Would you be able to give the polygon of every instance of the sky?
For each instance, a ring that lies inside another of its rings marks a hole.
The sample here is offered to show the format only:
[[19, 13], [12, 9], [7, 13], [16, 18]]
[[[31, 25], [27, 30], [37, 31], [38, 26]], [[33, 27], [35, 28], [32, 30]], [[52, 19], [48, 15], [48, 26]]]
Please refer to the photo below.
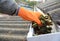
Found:
[[47, 0], [25, 0], [28, 1], [36, 1], [45, 2]]

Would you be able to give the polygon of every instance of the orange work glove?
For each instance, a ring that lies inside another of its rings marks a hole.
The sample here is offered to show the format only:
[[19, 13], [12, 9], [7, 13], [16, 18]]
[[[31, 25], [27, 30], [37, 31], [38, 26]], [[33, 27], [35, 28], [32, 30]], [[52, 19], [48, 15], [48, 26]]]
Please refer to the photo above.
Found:
[[39, 12], [34, 12], [26, 9], [22, 7], [19, 9], [18, 16], [19, 16], [26, 20], [30, 21], [34, 21], [35, 22], [39, 25], [42, 26], [42, 24], [38, 17], [41, 15]]

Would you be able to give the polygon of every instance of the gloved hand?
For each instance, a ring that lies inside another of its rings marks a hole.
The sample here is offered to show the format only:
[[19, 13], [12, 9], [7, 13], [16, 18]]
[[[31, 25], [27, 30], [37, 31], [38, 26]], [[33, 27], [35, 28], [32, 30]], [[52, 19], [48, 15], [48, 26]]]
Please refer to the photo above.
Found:
[[42, 24], [38, 17], [42, 14], [38, 13], [40, 12], [36, 12], [28, 10], [22, 7], [19, 9], [18, 16], [19, 16], [26, 20], [30, 21], [34, 21], [35, 22], [39, 25], [42, 26]]

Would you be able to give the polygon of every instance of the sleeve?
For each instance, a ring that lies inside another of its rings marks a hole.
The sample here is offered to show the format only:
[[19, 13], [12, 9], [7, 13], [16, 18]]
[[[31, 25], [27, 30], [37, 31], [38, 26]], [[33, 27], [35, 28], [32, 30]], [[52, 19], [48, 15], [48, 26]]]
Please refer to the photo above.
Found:
[[18, 8], [18, 6], [16, 2], [14, 1], [16, 0], [0, 0], [0, 13], [8, 14], [9, 15], [13, 15], [15, 12], [16, 14], [16, 12]]

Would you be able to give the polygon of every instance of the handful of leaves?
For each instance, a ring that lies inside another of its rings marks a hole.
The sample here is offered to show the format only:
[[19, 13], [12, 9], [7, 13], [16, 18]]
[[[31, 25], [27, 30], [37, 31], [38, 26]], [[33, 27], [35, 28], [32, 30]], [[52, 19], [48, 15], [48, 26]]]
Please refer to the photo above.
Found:
[[51, 33], [52, 27], [49, 27], [53, 24], [52, 23], [50, 16], [46, 15], [46, 16], [41, 15], [39, 18], [41, 21], [43, 25], [44, 26], [38, 26], [38, 24], [34, 22], [32, 22], [32, 26], [34, 29], [34, 35], [38, 35], [43, 34]]

